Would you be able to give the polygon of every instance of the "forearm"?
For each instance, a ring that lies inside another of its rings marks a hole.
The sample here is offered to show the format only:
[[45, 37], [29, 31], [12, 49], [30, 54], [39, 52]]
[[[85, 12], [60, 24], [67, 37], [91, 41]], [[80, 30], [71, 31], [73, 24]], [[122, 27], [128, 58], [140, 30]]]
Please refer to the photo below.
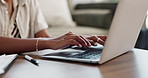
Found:
[[[36, 45], [37, 39], [24, 39], [12, 38], [4, 37], [0, 37], [0, 53], [20, 53], [34, 51], [36, 50]], [[46, 47], [46, 40], [41, 40], [40, 38], [38, 48], [39, 50], [47, 48]]]

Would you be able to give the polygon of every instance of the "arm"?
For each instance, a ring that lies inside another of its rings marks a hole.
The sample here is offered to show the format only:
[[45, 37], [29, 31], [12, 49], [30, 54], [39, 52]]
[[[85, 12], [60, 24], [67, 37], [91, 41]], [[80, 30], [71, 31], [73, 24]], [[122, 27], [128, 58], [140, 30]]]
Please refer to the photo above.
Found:
[[[76, 35], [71, 32], [68, 33], [62, 36], [55, 38], [41, 38], [39, 39], [37, 48], [40, 50], [45, 49], [53, 49], [55, 50], [60, 49], [64, 49], [72, 45], [76, 45], [76, 46], [80, 47], [84, 46], [87, 47], [91, 46], [91, 44], [85, 37]], [[37, 38], [31, 39], [26, 39], [12, 38], [4, 37], [0, 36], [0, 54], [5, 53], [19, 53], [28, 52], [35, 51], [36, 49], [36, 44], [38, 39]]]
[[[106, 40], [106, 36], [93, 36], [85, 38], [86, 37], [75, 35], [77, 34], [74, 34], [71, 32], [68, 33], [62, 36], [55, 38], [43, 38], [39, 39], [38, 45], [37, 47], [39, 50], [46, 49], [52, 49], [56, 50], [59, 49], [64, 49], [72, 45], [75, 45], [79, 47], [85, 46], [83, 47], [89, 47], [95, 43], [98, 42], [98, 43], [102, 43], [102, 40], [104, 41]], [[12, 38], [4, 37], [0, 36], [0, 54], [5, 53], [18, 53], [29, 52], [34, 51], [36, 50], [36, 44], [38, 39], [37, 38], [33, 39], [26, 39]], [[98, 39], [98, 38], [101, 39], [101, 41], [99, 40]], [[89, 41], [90, 40], [92, 41]]]
[[[20, 53], [34, 51], [36, 50], [36, 43], [37, 39], [22, 39], [12, 38], [4, 37], [0, 36], [0, 53]], [[45, 43], [46, 45], [46, 41], [44, 40], [40, 40], [39, 44], [41, 44], [37, 47], [41, 50], [41, 49], [45, 49], [46, 47]]]

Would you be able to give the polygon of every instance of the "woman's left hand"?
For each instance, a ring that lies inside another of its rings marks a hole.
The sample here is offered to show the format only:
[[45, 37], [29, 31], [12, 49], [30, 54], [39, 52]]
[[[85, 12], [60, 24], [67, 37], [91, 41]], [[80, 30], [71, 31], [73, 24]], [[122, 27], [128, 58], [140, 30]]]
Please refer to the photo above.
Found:
[[94, 36], [85, 37], [92, 43], [90, 44], [95, 45], [97, 43], [102, 44], [100, 45], [104, 45], [107, 38], [107, 36], [102, 35], [96, 36], [98, 35], [92, 35]]
[[[97, 42], [98, 43], [102, 45], [104, 45], [107, 38], [107, 36], [103, 35], [93, 35], [91, 36], [82, 36], [86, 38], [84, 39], [87, 39], [91, 44], [91, 45], [95, 46]], [[70, 32], [65, 35], [77, 35], [71, 32]], [[64, 37], [63, 35], [62, 37]]]

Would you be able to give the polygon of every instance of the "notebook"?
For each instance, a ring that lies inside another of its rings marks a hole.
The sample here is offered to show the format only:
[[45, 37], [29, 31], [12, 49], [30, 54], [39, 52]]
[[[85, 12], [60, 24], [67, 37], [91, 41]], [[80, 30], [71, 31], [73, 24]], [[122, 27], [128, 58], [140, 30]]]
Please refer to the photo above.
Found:
[[8, 69], [12, 64], [17, 57], [19, 55], [15, 54], [10, 54], [12, 55], [1, 55], [0, 58], [0, 74], [2, 74], [6, 72], [7, 69], [8, 71]]

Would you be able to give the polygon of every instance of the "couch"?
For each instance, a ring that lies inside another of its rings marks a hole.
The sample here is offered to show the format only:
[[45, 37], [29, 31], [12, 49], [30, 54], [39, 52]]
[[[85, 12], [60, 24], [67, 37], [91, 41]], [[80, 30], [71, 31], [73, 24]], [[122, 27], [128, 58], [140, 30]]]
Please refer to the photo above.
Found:
[[[107, 29], [110, 28], [111, 23], [116, 9], [116, 7], [118, 3], [116, 2], [117, 3], [107, 2], [96, 2], [98, 3], [94, 2], [89, 2], [91, 3], [85, 3], [77, 4], [74, 10], [74, 12], [72, 12], [72, 14], [74, 21], [78, 22], [76, 23], [83, 26], [88, 25], [96, 27], [103, 28]], [[87, 23], [86, 20], [89, 20]]]
[[[44, 16], [49, 26], [49, 29], [48, 30], [50, 35], [54, 36], [58, 36], [70, 31], [71, 31], [77, 34], [84, 35], [96, 35], [94, 34], [101, 35], [107, 35], [108, 31], [108, 29], [105, 29], [101, 27], [100, 28], [98, 27], [96, 28], [90, 25], [91, 26], [79, 26], [76, 21], [75, 23], [72, 17], [71, 7], [70, 7], [71, 5], [70, 0], [38, 0], [40, 6]], [[100, 13], [100, 14], [104, 15], [103, 12], [108, 13], [110, 12], [106, 10], [102, 11], [104, 10], [96, 10], [98, 14], [99, 11]]]

